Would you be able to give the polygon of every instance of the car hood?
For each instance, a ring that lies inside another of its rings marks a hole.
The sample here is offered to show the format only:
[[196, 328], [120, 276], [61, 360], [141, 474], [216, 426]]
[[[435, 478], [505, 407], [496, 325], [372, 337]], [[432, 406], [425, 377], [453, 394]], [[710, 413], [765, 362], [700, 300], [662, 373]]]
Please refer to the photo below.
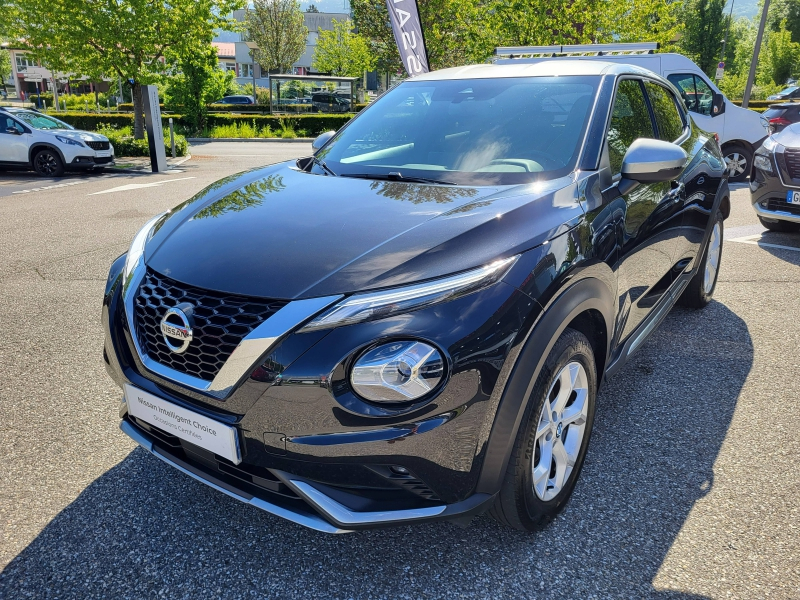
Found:
[[777, 142], [785, 147], [792, 148], [800, 148], [800, 123], [796, 123], [786, 127], [780, 131], [772, 135], [772, 138]]
[[290, 299], [330, 295], [410, 283], [453, 273], [527, 250], [572, 227], [583, 214], [576, 197], [576, 187], [572, 176], [546, 182], [516, 186], [452, 186], [369, 180], [309, 174], [296, 169], [294, 161], [233, 175], [216, 182], [173, 210], [159, 223], [144, 252], [148, 267], [170, 278], [197, 287], [240, 295]]
[[107, 137], [97, 133], [79, 130], [65, 129], [53, 129], [49, 130], [46, 130], [46, 133], [77, 140], [80, 141], [109, 141]]

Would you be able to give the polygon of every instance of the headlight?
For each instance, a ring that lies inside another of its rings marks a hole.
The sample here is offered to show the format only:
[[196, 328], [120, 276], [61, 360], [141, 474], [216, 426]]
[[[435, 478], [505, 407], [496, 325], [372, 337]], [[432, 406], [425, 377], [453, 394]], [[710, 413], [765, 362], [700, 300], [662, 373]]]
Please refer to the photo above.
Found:
[[768, 136], [763, 142], [761, 148], [768, 152], [772, 152], [780, 145], [772, 136]]
[[158, 215], [146, 223], [134, 237], [127, 254], [124, 271], [124, 281], [127, 281], [130, 274], [134, 269], [143, 255], [146, 242], [150, 237], [153, 229], [158, 220], [166, 214], [166, 212]]
[[497, 261], [488, 265], [453, 276], [425, 283], [371, 293], [357, 294], [344, 300], [313, 320], [299, 331], [305, 332], [383, 318], [396, 314], [412, 311], [429, 305], [458, 297], [495, 283], [504, 275], [520, 256], [519, 255]]
[[56, 139], [62, 143], [69, 145], [73, 145], [83, 147], [84, 145], [83, 143], [77, 140], [67, 137], [56, 135]]
[[425, 343], [416, 341], [398, 341], [382, 345], [365, 353], [356, 361], [351, 374], [351, 383], [354, 391], [363, 398], [376, 402], [407, 402], [420, 398], [435, 388], [442, 379], [444, 372], [444, 366], [442, 356], [436, 348]]
[[754, 158], [754, 163], [755, 167], [763, 171], [771, 173], [773, 172], [771, 161], [769, 156], [764, 155], [760, 154], [756, 154]]

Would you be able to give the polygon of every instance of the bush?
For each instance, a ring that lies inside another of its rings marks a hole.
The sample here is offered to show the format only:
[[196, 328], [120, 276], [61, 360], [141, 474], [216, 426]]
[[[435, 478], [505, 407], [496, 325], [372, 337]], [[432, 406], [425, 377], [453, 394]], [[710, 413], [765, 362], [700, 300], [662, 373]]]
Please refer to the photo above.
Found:
[[[118, 108], [119, 112], [133, 112], [134, 108], [133, 103], [119, 103]], [[160, 102], [159, 106], [163, 113], [164, 110], [164, 104]]]
[[[241, 124], [249, 124], [256, 133], [256, 137], [297, 137], [301, 131], [308, 137], [315, 137], [326, 131], [340, 129], [352, 118], [353, 114], [327, 114], [301, 115], [286, 118], [273, 115], [238, 115], [212, 114], [207, 117], [207, 131], [211, 132], [219, 127], [239, 124], [241, 133]], [[133, 126], [133, 115], [123, 113], [99, 114], [74, 112], [72, 113], [60, 113], [56, 117], [79, 129], [96, 130], [101, 124], [118, 129]], [[185, 123], [180, 115], [171, 116], [179, 130], [190, 125]], [[162, 120], [165, 131], [168, 131], [168, 117], [164, 116]], [[270, 136], [262, 133], [265, 129], [269, 131]]]
[[[102, 124], [95, 130], [99, 133], [108, 137], [115, 149], [115, 156], [130, 157], [149, 156], [149, 147], [146, 139], [140, 140], [134, 140], [131, 127], [116, 128]], [[175, 138], [176, 156], [186, 156], [188, 149], [188, 143], [183, 135], [176, 134]], [[167, 156], [171, 156], [171, 148], [168, 135], [165, 138], [165, 149]]]
[[224, 104], [215, 104], [217, 103], [209, 105], [209, 112], [219, 112], [242, 111], [256, 111], [269, 114], [270, 110], [269, 104], [242, 105]]

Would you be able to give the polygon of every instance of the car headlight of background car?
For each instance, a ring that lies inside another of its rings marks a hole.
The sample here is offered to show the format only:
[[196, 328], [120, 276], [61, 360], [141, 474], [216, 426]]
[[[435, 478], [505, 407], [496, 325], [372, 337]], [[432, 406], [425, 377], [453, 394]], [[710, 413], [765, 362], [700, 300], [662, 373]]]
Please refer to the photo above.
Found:
[[756, 154], [754, 158], [754, 163], [755, 167], [763, 171], [771, 173], [773, 172], [772, 164], [769, 156], [762, 154]]
[[60, 142], [69, 145], [73, 145], [82, 147], [85, 145], [81, 141], [67, 137], [63, 136], [55, 135], [56, 139]]

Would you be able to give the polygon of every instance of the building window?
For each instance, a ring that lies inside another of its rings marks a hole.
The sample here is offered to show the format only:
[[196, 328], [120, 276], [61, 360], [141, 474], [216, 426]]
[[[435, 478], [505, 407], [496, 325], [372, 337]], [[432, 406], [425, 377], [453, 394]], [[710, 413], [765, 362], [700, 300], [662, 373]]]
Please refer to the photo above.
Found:
[[28, 70], [26, 68], [36, 66], [36, 63], [32, 60], [28, 59], [25, 55], [16, 54], [16, 68], [17, 72], [24, 72]]
[[252, 67], [252, 63], [239, 63], [239, 78], [249, 78], [253, 77]]

